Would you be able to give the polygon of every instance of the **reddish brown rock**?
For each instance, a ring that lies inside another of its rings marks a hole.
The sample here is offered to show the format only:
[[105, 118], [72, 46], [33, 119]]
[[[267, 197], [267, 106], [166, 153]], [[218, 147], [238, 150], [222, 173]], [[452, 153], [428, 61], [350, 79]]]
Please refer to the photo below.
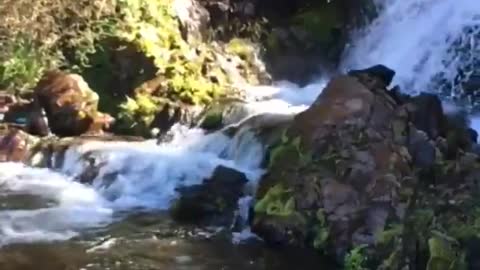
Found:
[[38, 141], [37, 138], [27, 133], [16, 127], [2, 125], [0, 128], [0, 162], [5, 162], [9, 161], [20, 162], [26, 161], [29, 156], [30, 150]]
[[34, 90], [35, 101], [45, 110], [52, 132], [60, 136], [76, 136], [87, 132], [92, 133], [101, 133], [104, 128], [108, 128], [114, 119], [98, 111], [98, 95], [92, 90], [89, 87], [82, 77], [76, 74], [70, 74], [59, 71], [52, 71], [45, 74]]

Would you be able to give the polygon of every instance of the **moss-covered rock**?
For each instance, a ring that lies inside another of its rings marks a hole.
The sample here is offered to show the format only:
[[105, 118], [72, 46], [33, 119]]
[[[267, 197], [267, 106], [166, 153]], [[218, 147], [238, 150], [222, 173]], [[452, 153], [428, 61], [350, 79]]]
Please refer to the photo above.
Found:
[[[332, 253], [342, 257], [351, 247], [365, 244], [373, 245], [376, 234], [384, 229], [387, 219], [399, 219], [394, 210], [399, 208], [400, 183], [413, 174], [408, 165], [409, 159], [408, 153], [395, 139], [393, 129], [390, 124], [395, 119], [406, 121], [401, 108], [397, 108], [385, 90], [380, 89], [370, 90], [355, 78], [342, 76], [332, 80], [312, 107], [296, 117], [279, 145], [270, 151], [269, 173], [262, 180], [257, 195], [258, 202], [263, 202], [279, 183], [290, 192], [291, 201], [288, 212], [297, 213], [303, 223], [293, 225], [288, 221], [289, 230], [297, 232], [289, 235], [288, 230], [275, 229], [284, 227], [288, 225], [278, 218], [274, 220], [264, 215], [257, 216], [253, 225], [254, 230], [264, 235], [266, 230], [275, 230], [275, 237], [283, 236], [283, 243], [294, 243], [301, 246], [318, 247], [321, 252]], [[319, 218], [319, 212], [324, 216]]]
[[[409, 122], [418, 111], [419, 104], [414, 97], [398, 101], [394, 94], [384, 88], [391, 80], [365, 70], [348, 76], [341, 76], [332, 80], [310, 108], [296, 116], [276, 146], [272, 147], [269, 152], [268, 172], [260, 182], [252, 228], [269, 243], [306, 247], [334, 256], [349, 269], [469, 269], [478, 263], [471, 254], [479, 249], [474, 245], [479, 237], [479, 223], [478, 178], [480, 171], [480, 158], [459, 145], [453, 157], [447, 152], [441, 152], [441, 135], [457, 129], [464, 130], [465, 123], [458, 126], [427, 126]], [[420, 162], [416, 149], [427, 149], [421, 145], [428, 145], [434, 152], [427, 162]], [[425, 128], [428, 134], [418, 130], [414, 127]], [[441, 111], [437, 119], [445, 119]]]

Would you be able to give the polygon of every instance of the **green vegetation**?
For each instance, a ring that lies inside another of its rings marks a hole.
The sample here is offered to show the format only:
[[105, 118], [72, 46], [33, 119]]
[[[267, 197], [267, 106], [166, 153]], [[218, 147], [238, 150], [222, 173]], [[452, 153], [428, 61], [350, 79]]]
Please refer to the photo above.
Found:
[[14, 0], [16, 1], [1, 1], [0, 9], [0, 87], [14, 93], [18, 93], [30, 90], [45, 70], [62, 66], [68, 66], [73, 69], [71, 60], [81, 62], [85, 60], [88, 54], [94, 51], [94, 44], [97, 39], [111, 34], [114, 23], [115, 4], [113, 0], [95, 1], [48, 0], [40, 1]]
[[466, 270], [465, 255], [463, 252], [460, 252], [453, 246], [457, 245], [453, 240], [438, 233], [430, 238], [428, 242], [430, 257], [427, 266], [427, 270]]
[[365, 266], [367, 259], [363, 253], [365, 246], [359, 246], [354, 248], [345, 256], [344, 265], [344, 269], [347, 270], [368, 270]]
[[314, 227], [315, 238], [314, 239], [313, 244], [314, 248], [318, 250], [322, 250], [324, 249], [327, 242], [327, 240], [329, 236], [329, 230], [326, 219], [323, 209], [319, 209], [316, 214], [316, 219], [317, 223]]
[[293, 25], [296, 25], [308, 32], [320, 42], [327, 43], [332, 41], [332, 31], [341, 21], [341, 19], [337, 13], [337, 9], [334, 5], [336, 4], [330, 4], [322, 3], [315, 6], [301, 11], [292, 18]]
[[[117, 123], [124, 127], [138, 126], [142, 130], [147, 129], [155, 115], [161, 111], [165, 102], [172, 102], [178, 105], [206, 105], [232, 92], [231, 80], [218, 60], [218, 55], [237, 55], [241, 60], [238, 67], [241, 76], [252, 82], [258, 82], [254, 66], [256, 52], [252, 43], [245, 39], [235, 38], [221, 46], [196, 40], [187, 42], [183, 39], [178, 20], [173, 10], [173, 0], [100, 0], [84, 1], [56, 0], [34, 1], [19, 0], [0, 3], [0, 73], [0, 89], [6, 89], [14, 93], [30, 92], [42, 74], [47, 70], [61, 68], [82, 74], [92, 87], [100, 95], [100, 108], [117, 116]], [[147, 93], [133, 91], [138, 85], [155, 77], [161, 78], [161, 83]], [[243, 31], [252, 30], [260, 30], [246, 23]]]
[[294, 199], [291, 194], [293, 192], [284, 188], [281, 184], [277, 184], [268, 190], [268, 191], [262, 199], [256, 203], [254, 209], [256, 213], [261, 213], [269, 216], [273, 216], [286, 217], [290, 216], [294, 213], [295, 209], [295, 204]]
[[307, 154], [302, 151], [301, 142], [301, 137], [296, 137], [292, 139], [287, 136], [287, 129], [282, 134], [280, 143], [278, 144], [270, 150], [269, 161], [268, 167], [272, 168], [277, 161], [285, 158], [289, 159], [290, 162], [294, 162], [296, 160], [300, 161], [300, 163], [306, 165], [311, 161], [311, 155]]

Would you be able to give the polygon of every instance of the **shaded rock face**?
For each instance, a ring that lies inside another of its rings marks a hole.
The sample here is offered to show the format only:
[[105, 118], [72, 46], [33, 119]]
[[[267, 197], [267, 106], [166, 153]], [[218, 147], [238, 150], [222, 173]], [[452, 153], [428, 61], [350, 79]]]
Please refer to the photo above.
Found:
[[198, 185], [178, 188], [180, 196], [172, 208], [172, 214], [177, 220], [185, 222], [193, 222], [196, 224], [208, 224], [223, 225], [227, 226], [233, 224], [234, 214], [239, 199], [243, 193], [243, 188], [247, 181], [246, 176], [242, 173], [230, 168], [222, 166], [217, 166], [210, 179], [205, 179], [203, 183]]
[[85, 133], [101, 133], [103, 128], [108, 128], [113, 121], [113, 118], [98, 111], [98, 96], [79, 75], [66, 73], [58, 71], [53, 71], [45, 74], [34, 90], [34, 98], [36, 103], [45, 110], [52, 132], [60, 136], [76, 136]]
[[353, 1], [349, 0], [323, 1], [314, 1], [310, 0], [292, 1], [288, 0], [276, 1], [268, 0], [264, 1], [254, 0], [200, 0], [210, 15], [210, 25], [214, 37], [221, 40], [228, 40], [235, 36], [246, 37], [254, 37], [255, 41], [261, 41], [265, 48], [265, 60], [268, 71], [275, 80], [287, 80], [304, 85], [320, 73], [326, 73], [334, 70], [339, 61], [350, 30], [354, 26], [359, 26], [361, 21], [365, 21], [374, 6], [370, 0]]
[[158, 71], [154, 64], [154, 60], [150, 57], [148, 57], [137, 48], [134, 44], [112, 38], [101, 41], [98, 45], [102, 49], [99, 49], [89, 57], [90, 67], [83, 70], [82, 75], [85, 79], [91, 88], [95, 90], [100, 95], [99, 106], [102, 110], [111, 113], [116, 112], [118, 103], [124, 100], [125, 96], [131, 95], [133, 90], [143, 82], [152, 79]]
[[284, 136], [283, 143], [271, 150], [269, 172], [261, 181], [257, 196], [253, 229], [268, 241], [283, 244], [290, 244], [326, 249], [341, 257], [353, 246], [365, 244], [372, 245], [378, 233], [383, 230], [388, 219], [401, 219], [403, 206], [400, 194], [412, 172], [409, 165], [410, 157], [406, 148], [401, 144], [405, 142], [408, 128], [406, 108], [398, 106], [385, 89], [386, 85], [382, 78], [371, 77], [377, 81], [376, 88], [369, 89], [357, 78], [349, 76], [340, 76], [333, 79], [310, 108], [296, 117]]

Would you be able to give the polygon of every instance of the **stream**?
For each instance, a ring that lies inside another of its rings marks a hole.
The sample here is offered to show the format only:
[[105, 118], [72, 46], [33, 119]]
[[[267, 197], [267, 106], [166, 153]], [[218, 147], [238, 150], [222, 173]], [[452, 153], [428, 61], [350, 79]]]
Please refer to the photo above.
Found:
[[[158, 145], [156, 141], [136, 142], [90, 142], [68, 150], [58, 170], [32, 168], [16, 163], [0, 163], [0, 270], [125, 269], [177, 269], [181, 270], [246, 269], [286, 270], [295, 269], [337, 269], [316, 255], [301, 251], [273, 250], [266, 247], [245, 227], [231, 235], [226, 228], [209, 228], [191, 227], [175, 223], [166, 212], [177, 195], [174, 188], [197, 184], [209, 176], [218, 165], [232, 167], [246, 174], [252, 194], [263, 171], [261, 165], [266, 148], [247, 127], [232, 138], [218, 132], [208, 134], [199, 129], [174, 126], [172, 140]], [[381, 14], [367, 28], [359, 31], [345, 52], [341, 67], [342, 71], [384, 64], [397, 72], [394, 83], [410, 94], [426, 91], [440, 93], [445, 103], [456, 109], [461, 103], [455, 97], [461, 96], [464, 83], [477, 74], [469, 73], [458, 76], [460, 69], [476, 66], [478, 71], [480, 59], [480, 2], [473, 0], [376, 0]], [[274, 113], [278, 115], [293, 115], [307, 108], [320, 93], [328, 78], [320, 78], [303, 88], [288, 82], [279, 82], [269, 86], [247, 88], [250, 102], [237, 117], [237, 124], [246, 118], [265, 113]], [[86, 168], [78, 159], [85, 153], [95, 155], [104, 165], [90, 187], [72, 180]], [[250, 201], [248, 197], [239, 202], [239, 216], [245, 220]], [[472, 114], [472, 127], [479, 131], [480, 120]], [[474, 110], [476, 106], [467, 99], [467, 107]]]

